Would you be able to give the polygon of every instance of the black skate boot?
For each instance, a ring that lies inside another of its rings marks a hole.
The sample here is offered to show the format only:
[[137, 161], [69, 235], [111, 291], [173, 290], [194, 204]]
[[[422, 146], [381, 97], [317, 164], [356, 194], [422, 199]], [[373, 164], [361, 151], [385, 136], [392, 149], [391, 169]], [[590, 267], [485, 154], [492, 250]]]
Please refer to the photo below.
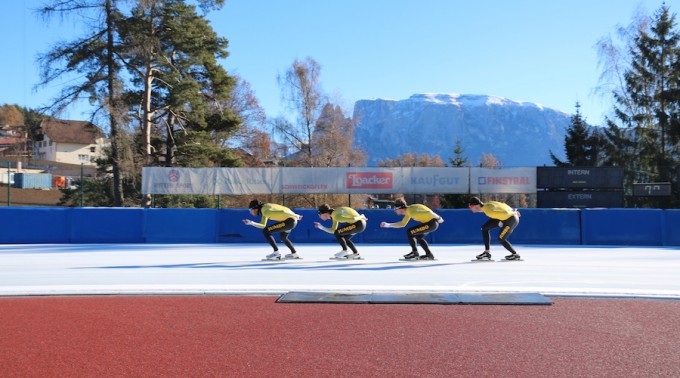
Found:
[[513, 253], [513, 254], [506, 256], [505, 257], [506, 260], [520, 260], [520, 255]]
[[434, 255], [430, 254], [426, 254], [426, 255], [421, 256], [420, 255], [419, 260], [435, 260], [435, 259]]
[[491, 260], [491, 255], [490, 253], [485, 251], [485, 252], [482, 253], [476, 256], [477, 260]]
[[404, 255], [404, 259], [409, 260], [417, 260], [419, 257], [419, 255], [417, 251], [413, 251], [408, 254]]

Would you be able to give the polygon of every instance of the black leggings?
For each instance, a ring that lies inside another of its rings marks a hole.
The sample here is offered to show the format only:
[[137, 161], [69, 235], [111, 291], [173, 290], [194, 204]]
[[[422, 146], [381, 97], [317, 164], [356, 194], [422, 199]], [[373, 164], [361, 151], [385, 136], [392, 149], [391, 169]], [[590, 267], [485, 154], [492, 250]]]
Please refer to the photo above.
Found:
[[269, 243], [275, 251], [278, 251], [278, 247], [276, 242], [272, 234], [277, 232], [281, 234], [280, 238], [283, 243], [290, 249], [291, 253], [296, 253], [295, 249], [293, 245], [288, 238], [288, 236], [291, 230], [296, 227], [298, 221], [292, 218], [288, 218], [281, 222], [276, 223], [263, 229], [263, 233], [265, 238]]
[[353, 253], [357, 254], [358, 252], [354, 244], [351, 240], [353, 236], [365, 230], [366, 223], [363, 219], [359, 221], [355, 222], [339, 228], [334, 232], [335, 237], [341, 246], [343, 250], [347, 250], [347, 246], [351, 249]]
[[439, 224], [435, 218], [429, 221], [413, 227], [406, 230], [409, 243], [411, 247], [412, 251], [417, 253], [416, 243], [418, 243], [426, 253], [428, 255], [432, 255], [428, 244], [424, 238], [426, 235], [438, 229]]
[[482, 233], [486, 251], [490, 250], [490, 230], [501, 227], [501, 231], [499, 235], [499, 241], [507, 250], [514, 254], [516, 252], [511, 244], [507, 239], [512, 233], [519, 222], [519, 218], [515, 215], [503, 221], [496, 219], [489, 219], [482, 227]]

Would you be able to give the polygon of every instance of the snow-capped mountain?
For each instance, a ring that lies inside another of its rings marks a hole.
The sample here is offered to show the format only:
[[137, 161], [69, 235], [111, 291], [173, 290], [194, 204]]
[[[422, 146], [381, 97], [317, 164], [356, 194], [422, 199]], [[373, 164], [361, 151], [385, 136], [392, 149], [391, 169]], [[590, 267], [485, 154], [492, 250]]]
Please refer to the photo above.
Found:
[[369, 166], [375, 166], [381, 160], [395, 158], [406, 153], [438, 155], [447, 163], [454, 157], [455, 140], [460, 139], [464, 155], [470, 165], [478, 165], [483, 154], [492, 154], [504, 167], [552, 165], [550, 150], [560, 159], [565, 157], [564, 138], [572, 115], [533, 103], [512, 101], [504, 98], [485, 95], [436, 93], [432, 94], [415, 94], [404, 100], [359, 100], [354, 105], [354, 117], [359, 121], [355, 130], [355, 145], [367, 152]]

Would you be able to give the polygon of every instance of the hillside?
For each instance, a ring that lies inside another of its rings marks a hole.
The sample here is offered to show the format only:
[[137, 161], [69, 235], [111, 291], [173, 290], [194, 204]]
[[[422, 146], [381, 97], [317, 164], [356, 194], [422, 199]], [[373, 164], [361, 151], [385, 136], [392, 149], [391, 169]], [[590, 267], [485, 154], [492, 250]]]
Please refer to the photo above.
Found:
[[494, 96], [441, 93], [426, 94], [415, 94], [405, 100], [391, 100], [381, 99], [356, 101], [354, 108], [354, 119], [359, 120], [354, 135], [354, 144], [368, 153], [368, 166], [375, 166], [380, 160], [393, 159], [406, 153], [438, 155], [445, 161], [452, 157], [455, 144], [459, 140], [463, 149], [463, 155], [468, 158], [471, 165], [478, 165], [483, 154], [491, 154], [505, 166], [539, 166], [552, 164], [551, 151], [560, 159], [564, 158], [564, 137], [570, 124], [570, 115], [535, 103], [520, 102]]

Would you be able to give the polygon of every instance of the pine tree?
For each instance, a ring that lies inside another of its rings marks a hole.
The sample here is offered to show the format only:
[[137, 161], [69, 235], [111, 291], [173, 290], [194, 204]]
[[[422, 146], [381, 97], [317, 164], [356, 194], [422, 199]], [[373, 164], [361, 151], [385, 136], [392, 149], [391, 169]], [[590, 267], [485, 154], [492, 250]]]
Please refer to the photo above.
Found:
[[[627, 185], [637, 182], [669, 181], [675, 179], [670, 168], [680, 162], [680, 123], [678, 119], [680, 115], [680, 66], [677, 62], [680, 58], [680, 35], [675, 28], [675, 15], [671, 15], [668, 7], [664, 5], [653, 15], [649, 28], [641, 28], [633, 38], [630, 49], [630, 67], [624, 74], [624, 89], [614, 94], [616, 105], [614, 110], [615, 120], [607, 120], [607, 128], [605, 132], [607, 140], [606, 153], [607, 163], [625, 167]], [[646, 205], [644, 201], [638, 201], [638, 205]]]
[[38, 11], [45, 17], [55, 15], [64, 16], [75, 14], [87, 18], [93, 14], [95, 20], [99, 20], [86, 35], [73, 41], [57, 44], [39, 58], [42, 69], [39, 86], [45, 86], [59, 78], [75, 74], [76, 78], [71, 85], [66, 86], [45, 110], [56, 115], [68, 106], [82, 98], [88, 98], [97, 105], [91, 121], [100, 113], [105, 113], [108, 123], [111, 146], [109, 154], [113, 177], [113, 206], [122, 206], [124, 198], [121, 166], [122, 132], [125, 122], [125, 112], [120, 98], [122, 85], [120, 56], [122, 48], [117, 39], [121, 11], [115, 6], [120, 2], [115, 0], [55, 0], [44, 6]]
[[680, 34], [673, 30], [675, 17], [670, 15], [668, 7], [664, 6], [656, 13], [649, 32], [641, 32], [635, 39], [635, 44], [631, 55], [633, 60], [631, 69], [625, 75], [626, 86], [634, 105], [632, 113], [623, 118], [634, 131], [637, 142], [637, 150], [641, 168], [651, 180], [668, 180], [668, 172], [665, 168], [678, 158], [676, 145], [679, 130], [670, 130], [672, 114], [678, 112], [677, 100], [673, 94], [680, 84], [680, 72], [673, 69], [673, 65], [680, 56], [678, 52], [680, 45]]
[[[176, 133], [210, 132], [215, 145], [220, 145], [222, 139], [238, 126], [240, 119], [229, 110], [220, 105], [228, 99], [236, 83], [217, 62], [218, 58], [227, 58], [227, 40], [217, 36], [205, 18], [197, 14], [195, 7], [180, 0], [150, 0], [139, 3], [122, 23], [121, 34], [127, 48], [125, 57], [128, 69], [132, 75], [134, 87], [128, 90], [128, 103], [132, 108], [131, 114], [138, 118], [141, 132], [145, 164], [162, 163], [168, 166], [175, 165], [175, 154], [185, 147], [195, 151], [197, 139], [207, 140], [184, 135], [180, 137]], [[201, 4], [219, 8], [223, 1], [203, 1]], [[191, 141], [192, 145], [182, 144], [180, 140]], [[215, 146], [205, 146], [209, 151]]]
[[[140, 0], [118, 7], [122, 0], [53, 0], [41, 9], [43, 15], [62, 14], [95, 15], [100, 22], [84, 37], [74, 41], [57, 45], [42, 57], [43, 72], [41, 85], [45, 85], [64, 75], [77, 74], [76, 84], [65, 87], [61, 94], [50, 108], [57, 112], [86, 94], [98, 106], [98, 110], [108, 113], [111, 145], [109, 156], [101, 161], [113, 165], [113, 206], [120, 206], [123, 202], [123, 185], [120, 172], [123, 152], [130, 151], [129, 161], [131, 167], [127, 180], [134, 180], [140, 174], [136, 162], [152, 163], [152, 158], [167, 165], [173, 165], [177, 159], [182, 165], [202, 164], [205, 158], [211, 158], [207, 165], [236, 165], [240, 163], [224, 145], [241, 121], [225, 104], [234, 90], [235, 81], [218, 63], [218, 59], [227, 57], [227, 40], [216, 35], [205, 18], [197, 14], [196, 7], [183, 0]], [[123, 127], [129, 125], [131, 118], [139, 118], [140, 138], [126, 138]], [[221, 8], [225, 0], [196, 0], [192, 2], [205, 11]], [[131, 151], [143, 151], [141, 159], [134, 159]], [[142, 148], [132, 148], [136, 141]], [[129, 75], [121, 74], [127, 68]], [[189, 155], [201, 156], [197, 160]]]
[[455, 167], [465, 167], [468, 162], [468, 158], [464, 154], [464, 150], [460, 138], [457, 138], [453, 149], [454, 157], [449, 159], [450, 166]]
[[575, 114], [571, 118], [571, 122], [570, 126], [567, 130], [565, 137], [566, 162], [560, 160], [551, 152], [550, 154], [553, 161], [556, 166], [597, 166], [598, 162], [599, 142], [597, 135], [593, 133], [583, 118], [580, 112], [580, 105], [577, 101]]
[[[468, 194], [443, 194], [441, 198], [441, 203], [443, 208], [465, 208], [467, 207], [470, 195]], [[468, 158], [464, 154], [464, 150], [460, 138], [457, 138], [453, 150], [454, 156], [449, 159], [449, 166], [454, 167], [465, 167], [468, 163]]]

